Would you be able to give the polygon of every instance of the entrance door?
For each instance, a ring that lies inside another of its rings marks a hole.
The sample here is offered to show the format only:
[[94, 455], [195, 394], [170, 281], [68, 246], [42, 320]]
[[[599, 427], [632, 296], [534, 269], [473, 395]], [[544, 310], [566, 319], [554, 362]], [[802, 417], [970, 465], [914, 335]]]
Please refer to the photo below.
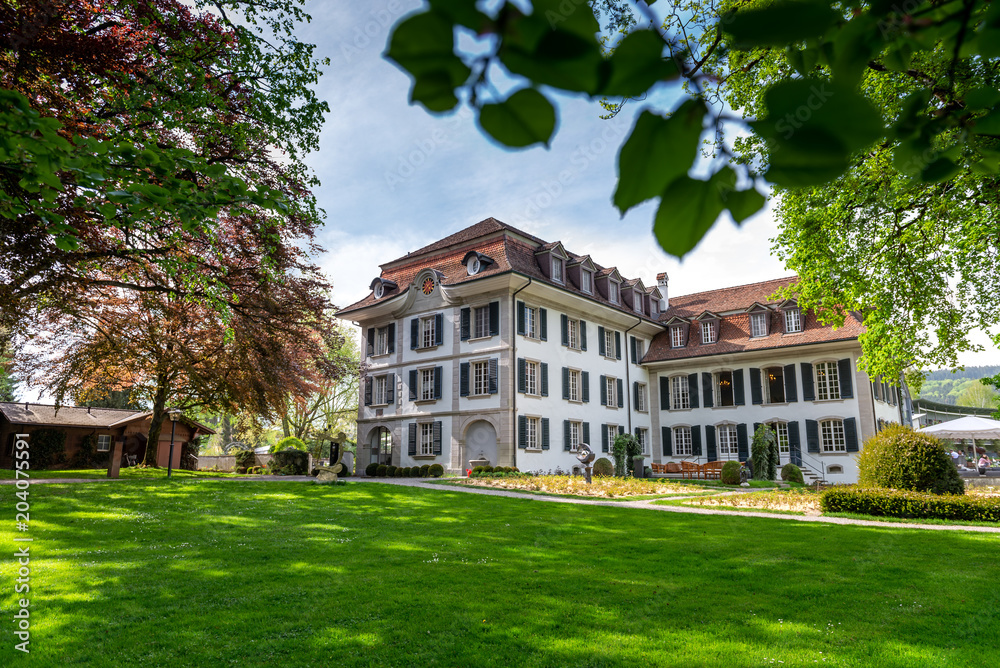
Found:
[[371, 456], [370, 463], [380, 464], [384, 464], [388, 465], [392, 463], [392, 440], [391, 433], [386, 427], [379, 427], [372, 435], [370, 444], [371, 446]]

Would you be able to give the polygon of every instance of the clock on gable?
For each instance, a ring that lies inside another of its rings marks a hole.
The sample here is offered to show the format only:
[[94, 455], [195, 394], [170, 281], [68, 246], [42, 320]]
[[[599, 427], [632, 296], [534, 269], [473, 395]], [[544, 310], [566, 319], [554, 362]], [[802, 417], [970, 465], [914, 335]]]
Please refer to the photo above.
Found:
[[435, 281], [431, 278], [426, 278], [422, 284], [422, 291], [424, 295], [429, 295], [433, 292], [435, 285]]

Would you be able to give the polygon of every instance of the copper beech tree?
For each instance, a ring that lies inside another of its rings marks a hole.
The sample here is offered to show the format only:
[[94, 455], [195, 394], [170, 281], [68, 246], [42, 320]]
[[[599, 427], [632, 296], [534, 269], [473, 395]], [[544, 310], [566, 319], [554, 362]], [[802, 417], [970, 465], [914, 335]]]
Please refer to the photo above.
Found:
[[149, 286], [176, 286], [174, 293], [115, 286], [114, 274], [99, 274], [103, 280], [69, 307], [44, 309], [37, 335], [29, 340], [38, 355], [26, 360], [24, 372], [61, 402], [64, 398], [84, 394], [91, 388], [129, 389], [150, 403], [154, 414], [144, 463], [155, 466], [157, 442], [167, 406], [253, 416], [259, 420], [274, 420], [284, 413], [289, 398], [307, 397], [353, 371], [350, 363], [329, 352], [342, 346], [341, 336], [332, 323], [333, 309], [327, 298], [328, 286], [298, 247], [277, 235], [267, 253], [242, 233], [243, 221], [229, 220], [220, 226], [223, 251], [211, 256], [201, 254], [209, 242], [192, 235], [185, 249], [168, 256], [183, 265], [200, 266], [221, 276], [233, 306], [225, 317], [212, 306], [184, 295], [184, 281], [197, 278], [187, 273], [174, 278], [159, 274], [154, 263], [146, 264]]

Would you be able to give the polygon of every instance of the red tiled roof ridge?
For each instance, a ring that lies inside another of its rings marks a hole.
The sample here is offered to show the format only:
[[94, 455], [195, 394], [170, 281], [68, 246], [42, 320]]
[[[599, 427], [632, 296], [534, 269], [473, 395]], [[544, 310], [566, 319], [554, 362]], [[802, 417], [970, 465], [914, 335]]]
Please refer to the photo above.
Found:
[[85, 405], [81, 406], [59, 405], [53, 404], [45, 404], [35, 401], [13, 401], [11, 402], [0, 402], [0, 406], [25, 407], [54, 408], [61, 410], [71, 409], [76, 410], [82, 410], [87, 409], [91, 410], [114, 411], [118, 411], [132, 413], [140, 413], [145, 411], [140, 410], [120, 408], [89, 406]]
[[699, 292], [673, 296], [670, 297], [670, 301], [686, 299], [722, 292], [732, 291], [752, 287], [761, 286], [769, 283], [790, 282], [798, 279], [798, 274], [785, 277], [772, 279], [739, 285], [720, 288]]
[[506, 231], [526, 238], [539, 245], [546, 244], [544, 240], [492, 217], [483, 220], [462, 229], [437, 241], [410, 252], [405, 255], [380, 265], [382, 267], [437, 251], [446, 249], [458, 244], [474, 241], [482, 237], [499, 232]]

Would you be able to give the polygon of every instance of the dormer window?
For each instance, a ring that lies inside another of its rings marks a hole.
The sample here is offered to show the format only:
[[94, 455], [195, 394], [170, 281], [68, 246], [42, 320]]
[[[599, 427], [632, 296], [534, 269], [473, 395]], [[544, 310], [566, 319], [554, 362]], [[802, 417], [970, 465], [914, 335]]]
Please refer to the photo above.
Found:
[[785, 334], [801, 332], [802, 330], [802, 322], [800, 310], [797, 307], [784, 310]]
[[684, 347], [685, 342], [684, 331], [684, 327], [681, 325], [675, 325], [670, 328], [670, 332], [671, 348], [679, 348]]
[[378, 282], [375, 286], [373, 292], [375, 299], [381, 299], [384, 295], [384, 285], [382, 282]]
[[480, 271], [481, 265], [479, 258], [475, 256], [471, 257], [467, 264], [467, 271], [468, 275], [475, 275]]
[[763, 313], [752, 313], [750, 317], [751, 331], [751, 337], [755, 338], [767, 336], [767, 314]]
[[387, 291], [397, 287], [396, 283], [390, 280], [379, 277], [374, 279], [369, 286], [373, 293], [375, 299], [381, 299]]
[[636, 313], [643, 314], [643, 298], [642, 294], [637, 290], [633, 290], [633, 308]]
[[618, 304], [619, 302], [618, 283], [609, 280], [608, 285], [608, 298], [611, 303]]
[[702, 335], [701, 340], [702, 344], [716, 343], [718, 334], [716, 321], [712, 320], [708, 320], [701, 323], [701, 333]]
[[493, 264], [493, 259], [481, 253], [474, 251], [469, 251], [463, 258], [462, 263], [466, 266], [467, 274], [470, 276], [476, 275]]
[[592, 272], [585, 270], [581, 270], [581, 291], [588, 294], [592, 294], [593, 290], [593, 276]]
[[564, 261], [560, 258], [556, 257], [552, 257], [552, 262], [551, 277], [553, 281], [560, 283], [564, 283]]
[[655, 319], [659, 316], [658, 301], [651, 298], [650, 305], [650, 309], [651, 317]]

